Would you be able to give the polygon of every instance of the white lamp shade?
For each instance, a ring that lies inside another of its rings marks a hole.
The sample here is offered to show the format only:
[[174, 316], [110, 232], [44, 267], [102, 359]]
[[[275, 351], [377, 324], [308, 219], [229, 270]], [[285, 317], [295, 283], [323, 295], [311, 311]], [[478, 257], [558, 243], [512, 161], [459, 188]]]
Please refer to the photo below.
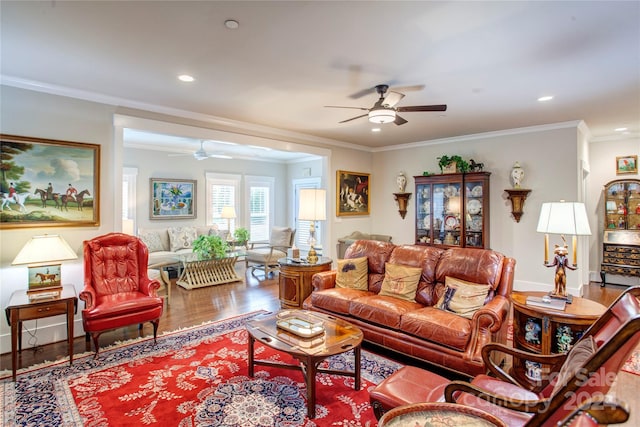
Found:
[[537, 228], [537, 232], [553, 234], [578, 235], [591, 235], [585, 205], [577, 202], [549, 202], [542, 205]]
[[31, 264], [40, 264], [53, 263], [61, 261], [76, 259], [78, 258], [76, 253], [60, 235], [42, 235], [40, 236], [33, 236], [24, 246], [12, 262], [12, 265]]
[[221, 214], [221, 218], [228, 219], [232, 219], [236, 218], [236, 212], [234, 207], [232, 206], [224, 206], [222, 209]]
[[298, 219], [300, 220], [317, 221], [326, 220], [326, 190], [322, 189], [301, 189], [299, 195], [300, 200], [299, 203]]

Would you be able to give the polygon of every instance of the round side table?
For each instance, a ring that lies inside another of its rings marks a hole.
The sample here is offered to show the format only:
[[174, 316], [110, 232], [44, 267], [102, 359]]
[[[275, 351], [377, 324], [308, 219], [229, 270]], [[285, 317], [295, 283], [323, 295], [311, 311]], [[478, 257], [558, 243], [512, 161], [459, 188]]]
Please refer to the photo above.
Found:
[[438, 425], [472, 425], [476, 427], [507, 427], [507, 425], [495, 416], [474, 407], [466, 406], [453, 403], [437, 402], [406, 405], [395, 408], [384, 414], [379, 421], [378, 427], [400, 427], [415, 426]]

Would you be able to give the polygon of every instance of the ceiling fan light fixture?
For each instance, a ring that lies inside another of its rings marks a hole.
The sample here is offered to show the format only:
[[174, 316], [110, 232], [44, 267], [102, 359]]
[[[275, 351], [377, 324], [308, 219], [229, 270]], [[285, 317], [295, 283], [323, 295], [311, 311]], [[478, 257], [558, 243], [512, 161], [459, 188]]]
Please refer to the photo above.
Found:
[[394, 122], [396, 118], [396, 114], [395, 110], [387, 108], [375, 108], [370, 110], [368, 114], [368, 118], [370, 122], [375, 123], [382, 124]]

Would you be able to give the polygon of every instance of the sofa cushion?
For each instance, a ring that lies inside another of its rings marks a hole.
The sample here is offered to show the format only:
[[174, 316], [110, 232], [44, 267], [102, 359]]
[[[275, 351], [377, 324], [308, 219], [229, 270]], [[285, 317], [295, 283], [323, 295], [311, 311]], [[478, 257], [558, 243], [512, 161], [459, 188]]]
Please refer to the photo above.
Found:
[[349, 307], [349, 314], [356, 318], [395, 329], [400, 328], [401, 320], [402, 316], [414, 310], [420, 309], [421, 305], [415, 302], [412, 302], [392, 296], [372, 295], [367, 295], [352, 300]]
[[372, 295], [370, 291], [345, 288], [339, 289], [331, 288], [318, 291], [314, 291], [311, 295], [311, 301], [313, 306], [344, 315], [349, 315], [350, 307], [352, 301], [365, 296]]
[[368, 261], [366, 257], [338, 260], [337, 265], [337, 270], [335, 288], [347, 288], [363, 290], [368, 290]]
[[176, 251], [182, 249], [191, 248], [194, 240], [198, 237], [197, 233], [197, 229], [194, 227], [172, 227], [167, 230], [169, 235], [170, 247], [170, 251]]
[[465, 248], [450, 248], [443, 253], [436, 268], [435, 278], [437, 282], [444, 283], [447, 276], [482, 284], [489, 284], [494, 291], [500, 282], [503, 269], [504, 255], [491, 250], [486, 250], [478, 251], [477, 249]]
[[455, 313], [463, 317], [472, 318], [474, 313], [484, 305], [491, 285], [482, 285], [450, 277], [446, 277], [445, 282], [445, 292], [437, 302], [436, 307], [443, 310]]
[[411, 267], [387, 263], [385, 275], [379, 295], [384, 296], [390, 296], [406, 300], [411, 302], [415, 302], [415, 298], [418, 282], [422, 273], [422, 269], [415, 267]]
[[399, 264], [421, 268], [422, 272], [416, 293], [415, 301], [427, 306], [431, 306], [435, 305], [438, 299], [435, 284], [435, 272], [437, 264], [444, 249], [422, 245], [399, 245], [393, 251], [389, 259], [389, 263], [394, 264]]
[[400, 324], [399, 329], [405, 333], [452, 348], [460, 350], [465, 350], [471, 337], [471, 320], [458, 315], [432, 307], [424, 307], [409, 312], [403, 315]]
[[143, 242], [147, 246], [149, 253], [156, 252], [164, 251], [163, 243], [159, 231], [141, 231], [138, 236]]

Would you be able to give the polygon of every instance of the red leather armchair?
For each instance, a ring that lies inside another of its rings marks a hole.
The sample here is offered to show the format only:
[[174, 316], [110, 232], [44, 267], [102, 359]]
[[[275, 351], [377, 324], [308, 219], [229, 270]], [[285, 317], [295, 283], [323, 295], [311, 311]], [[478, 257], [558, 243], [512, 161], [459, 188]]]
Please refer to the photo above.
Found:
[[147, 273], [148, 248], [136, 237], [120, 233], [110, 233], [84, 242], [84, 288], [78, 297], [85, 302], [85, 307], [82, 311], [83, 326], [89, 340], [89, 333], [93, 340], [97, 357], [99, 350], [99, 336], [103, 332], [134, 324], [141, 324], [148, 321], [154, 325], [154, 340], [156, 339], [159, 320], [163, 312], [163, 300], [156, 294], [161, 284], [156, 280], [149, 279]]

